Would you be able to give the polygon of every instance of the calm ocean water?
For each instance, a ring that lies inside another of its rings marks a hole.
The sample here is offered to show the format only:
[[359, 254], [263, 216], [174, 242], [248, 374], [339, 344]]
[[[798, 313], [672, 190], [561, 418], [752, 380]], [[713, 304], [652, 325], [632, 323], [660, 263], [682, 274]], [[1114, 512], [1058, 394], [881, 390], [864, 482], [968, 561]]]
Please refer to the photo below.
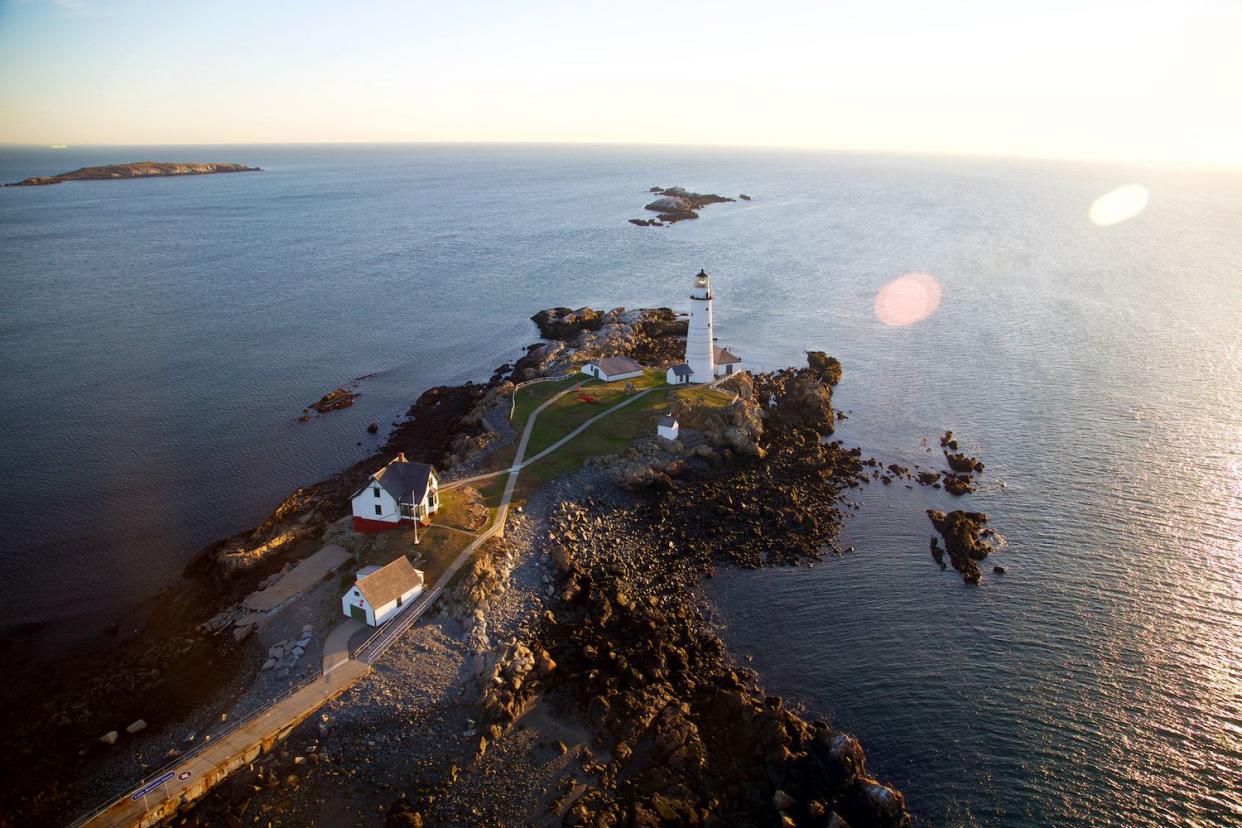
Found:
[[[46, 621], [48, 631], [94, 626], [175, 579], [199, 545], [259, 521], [289, 490], [339, 469], [376, 445], [365, 424], [393, 422], [424, 387], [485, 377], [536, 336], [526, 317], [546, 305], [679, 305], [700, 266], [715, 276], [719, 340], [759, 366], [799, 362], [804, 348], [825, 348], [847, 366], [836, 401], [851, 414], [838, 435], [889, 462], [935, 461], [920, 442], [951, 427], [987, 464], [982, 492], [961, 502], [929, 489], [872, 486], [846, 529], [856, 552], [813, 568], [720, 574], [708, 590], [734, 649], [751, 656], [770, 687], [860, 735], [874, 772], [900, 786], [922, 822], [952, 825], [1242, 824], [1242, 175], [969, 159], [707, 150], [507, 147], [283, 147], [0, 149], [0, 181], [134, 159], [235, 161], [265, 167], [264, 173], [0, 190], [0, 366], [4, 371], [0, 547], [5, 628]], [[986, 510], [1011, 544], [1001, 558], [1010, 571], [972, 590], [931, 563], [925, 508], [961, 505]], [[661, 230], [630, 227], [653, 184], [755, 195], [755, 202], [709, 207], [699, 221]], [[893, 329], [877, 321], [872, 302], [882, 285], [908, 271], [931, 273], [944, 289], [940, 310], [921, 324]], [[1150, 207], [1125, 224], [1097, 228], [1086, 219], [1093, 198], [1128, 182], [1149, 188]], [[358, 406], [299, 425], [294, 417], [327, 389], [366, 374]]]

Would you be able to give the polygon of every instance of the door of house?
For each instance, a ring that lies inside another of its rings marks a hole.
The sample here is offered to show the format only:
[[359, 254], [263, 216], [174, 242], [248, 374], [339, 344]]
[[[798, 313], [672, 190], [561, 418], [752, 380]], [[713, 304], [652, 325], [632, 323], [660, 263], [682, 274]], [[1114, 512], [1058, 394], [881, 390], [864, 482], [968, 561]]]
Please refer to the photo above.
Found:
[[350, 616], [352, 619], [360, 621], [365, 624], [367, 623], [367, 617], [365, 608], [355, 605], [350, 604]]

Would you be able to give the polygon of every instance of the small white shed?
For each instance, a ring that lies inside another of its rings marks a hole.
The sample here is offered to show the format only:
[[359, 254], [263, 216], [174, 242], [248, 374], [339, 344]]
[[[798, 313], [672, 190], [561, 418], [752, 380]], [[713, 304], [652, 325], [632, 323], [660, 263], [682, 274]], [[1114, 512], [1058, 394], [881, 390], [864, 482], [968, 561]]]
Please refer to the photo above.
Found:
[[666, 383], [675, 385], [682, 384], [689, 384], [692, 376], [692, 372], [689, 366], [683, 363], [669, 368], [666, 373]]
[[631, 358], [619, 357], [606, 357], [598, 360], [585, 363], [582, 367], [582, 373], [605, 382], [641, 377], [643, 373], [643, 367]]
[[370, 566], [358, 571], [355, 585], [341, 597], [344, 616], [361, 621], [371, 626], [379, 626], [420, 595], [424, 586], [423, 572], [414, 568], [408, 559], [403, 555], [383, 567]]
[[679, 423], [671, 414], [667, 414], [660, 417], [657, 422], [657, 435], [661, 438], [670, 441], [678, 439], [679, 431]]

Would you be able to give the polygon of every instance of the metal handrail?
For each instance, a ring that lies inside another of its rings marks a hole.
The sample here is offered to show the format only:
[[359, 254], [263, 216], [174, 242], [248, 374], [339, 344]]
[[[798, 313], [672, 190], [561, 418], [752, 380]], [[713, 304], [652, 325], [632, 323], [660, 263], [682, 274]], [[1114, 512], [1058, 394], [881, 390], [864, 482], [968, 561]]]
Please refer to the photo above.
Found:
[[249, 714], [233, 722], [216, 734], [205, 734], [206, 738], [195, 747], [151, 771], [137, 784], [71, 822], [69, 828], [76, 828], [99, 816], [125, 800], [160, 776], [191, 759], [208, 748], [211, 740], [218, 741], [227, 737], [242, 727], [268, 712], [291, 696], [317, 681], [322, 675], [309, 678], [300, 684], [295, 686]]

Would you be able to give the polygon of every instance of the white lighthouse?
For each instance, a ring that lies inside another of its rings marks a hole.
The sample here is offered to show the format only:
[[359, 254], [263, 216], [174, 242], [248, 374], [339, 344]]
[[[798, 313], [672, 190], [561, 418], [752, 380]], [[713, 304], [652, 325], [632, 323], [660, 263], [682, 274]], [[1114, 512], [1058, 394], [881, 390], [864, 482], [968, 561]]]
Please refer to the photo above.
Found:
[[691, 301], [686, 348], [686, 363], [692, 374], [692, 382], [711, 382], [715, 375], [714, 343], [712, 309], [712, 296], [709, 277], [702, 269], [695, 278], [693, 289], [690, 297]]

